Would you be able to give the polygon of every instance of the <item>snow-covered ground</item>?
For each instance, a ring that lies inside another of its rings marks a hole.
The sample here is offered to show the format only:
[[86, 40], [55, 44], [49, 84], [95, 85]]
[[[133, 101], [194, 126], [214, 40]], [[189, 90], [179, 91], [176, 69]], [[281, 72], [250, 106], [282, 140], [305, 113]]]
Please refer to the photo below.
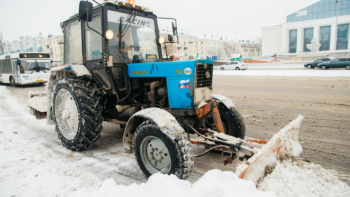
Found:
[[[213, 170], [209, 171], [198, 180], [193, 183], [185, 180], [179, 180], [173, 175], [156, 174], [146, 180], [137, 165], [132, 155], [124, 154], [122, 149], [116, 149], [101, 145], [90, 152], [86, 151], [79, 153], [69, 151], [60, 145], [53, 126], [47, 126], [45, 120], [37, 120], [27, 112], [25, 103], [19, 103], [4, 86], [0, 86], [0, 196], [185, 196], [253, 196], [350, 196], [350, 187], [338, 179], [320, 166], [299, 161], [286, 160], [278, 164], [273, 172], [265, 177], [256, 187], [252, 182], [240, 179], [232, 172], [228, 171]], [[115, 136], [108, 136], [103, 139], [108, 139], [114, 142]], [[94, 157], [85, 157], [92, 153]], [[72, 157], [78, 157], [74, 161]]]
[[350, 70], [329, 70], [311, 69], [297, 70], [299, 69], [294, 70], [290, 69], [282, 70], [283, 69], [277, 70], [270, 69], [262, 70], [249, 69], [247, 70], [238, 70], [240, 71], [232, 70], [234, 71], [228, 70], [223, 70], [225, 71], [218, 70], [214, 70], [214, 75], [222, 75], [243, 76], [292, 76], [311, 77], [350, 77]]

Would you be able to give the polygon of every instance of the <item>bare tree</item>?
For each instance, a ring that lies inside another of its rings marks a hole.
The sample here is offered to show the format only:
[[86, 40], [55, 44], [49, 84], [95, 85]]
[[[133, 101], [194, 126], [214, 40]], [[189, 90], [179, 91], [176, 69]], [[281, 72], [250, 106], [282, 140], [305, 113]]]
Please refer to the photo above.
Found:
[[[166, 44], [166, 47], [163, 45], [163, 53], [164, 51], [163, 56], [164, 56], [168, 55], [169, 57], [173, 55], [175, 55], [177, 48], [178, 47], [174, 45], [176, 44]], [[165, 50], [166, 49], [166, 52]]]
[[224, 57], [221, 57], [225, 55], [224, 54], [222, 46], [219, 46], [216, 50], [217, 56], [218, 54], [218, 59], [222, 59]]
[[0, 32], [0, 52], [3, 56], [4, 52], [4, 46], [2, 32]]
[[207, 50], [208, 55], [212, 56], [215, 55], [216, 50], [212, 47], [211, 47], [208, 49]]
[[226, 57], [231, 59], [233, 55], [235, 52], [235, 45], [233, 44], [228, 43], [224, 43], [223, 45], [223, 49], [225, 53]]

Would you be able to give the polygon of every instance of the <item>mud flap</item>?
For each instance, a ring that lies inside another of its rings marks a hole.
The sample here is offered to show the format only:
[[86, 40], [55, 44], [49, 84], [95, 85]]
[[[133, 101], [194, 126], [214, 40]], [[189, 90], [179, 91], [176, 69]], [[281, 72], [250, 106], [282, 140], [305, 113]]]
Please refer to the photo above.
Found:
[[265, 172], [272, 168], [276, 165], [278, 158], [283, 156], [284, 157], [298, 156], [302, 152], [302, 148], [298, 141], [299, 132], [300, 126], [303, 118], [300, 114], [299, 117], [290, 123], [276, 134], [253, 156], [246, 161], [238, 161], [236, 164], [236, 174], [241, 178], [252, 181], [256, 184], [264, 176]]

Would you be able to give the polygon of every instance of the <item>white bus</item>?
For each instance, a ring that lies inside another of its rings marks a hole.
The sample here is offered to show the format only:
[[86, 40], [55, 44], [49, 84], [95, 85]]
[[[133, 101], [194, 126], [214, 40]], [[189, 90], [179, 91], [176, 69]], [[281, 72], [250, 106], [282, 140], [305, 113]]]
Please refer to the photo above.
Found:
[[11, 86], [31, 84], [36, 84], [40, 85], [48, 81], [50, 74], [51, 65], [50, 56], [48, 53], [31, 53], [16, 53], [4, 55], [0, 55], [0, 83], [5, 83], [13, 85]]

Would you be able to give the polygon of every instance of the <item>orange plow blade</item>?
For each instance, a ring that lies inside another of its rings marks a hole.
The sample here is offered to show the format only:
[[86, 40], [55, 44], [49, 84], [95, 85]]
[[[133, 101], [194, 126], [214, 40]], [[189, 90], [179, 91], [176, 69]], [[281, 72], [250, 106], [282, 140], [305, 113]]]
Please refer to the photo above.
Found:
[[290, 123], [276, 134], [266, 143], [266, 141], [252, 140], [246, 140], [245, 143], [249, 145], [260, 144], [264, 144], [252, 157], [247, 160], [243, 161], [238, 161], [236, 164], [236, 174], [241, 178], [252, 181], [256, 184], [264, 175], [266, 170], [267, 172], [277, 164], [278, 158], [282, 156], [287, 157], [297, 156], [301, 153], [302, 149], [301, 145], [299, 143], [298, 139], [300, 126], [303, 118], [304, 117], [300, 116]]

